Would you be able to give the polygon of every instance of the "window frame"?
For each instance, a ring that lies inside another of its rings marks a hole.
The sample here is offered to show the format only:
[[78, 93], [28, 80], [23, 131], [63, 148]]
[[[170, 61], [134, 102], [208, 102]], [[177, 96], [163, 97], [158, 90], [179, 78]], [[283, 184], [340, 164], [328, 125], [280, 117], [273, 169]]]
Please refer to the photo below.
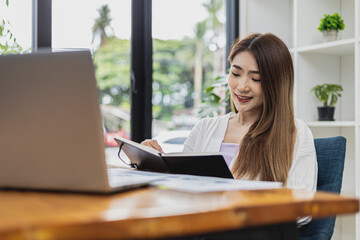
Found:
[[33, 11], [32, 18], [32, 51], [35, 52], [41, 49], [50, 49], [52, 48], [51, 44], [52, 40], [52, 0], [32, 0], [32, 13]]

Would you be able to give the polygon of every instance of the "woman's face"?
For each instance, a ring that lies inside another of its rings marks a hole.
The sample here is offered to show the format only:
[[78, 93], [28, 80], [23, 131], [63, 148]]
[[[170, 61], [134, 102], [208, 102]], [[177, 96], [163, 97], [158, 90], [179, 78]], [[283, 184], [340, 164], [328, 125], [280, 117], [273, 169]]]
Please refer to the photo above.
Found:
[[231, 67], [228, 79], [228, 84], [232, 100], [233, 100], [236, 109], [241, 113], [245, 113], [253, 115], [260, 115], [262, 110], [263, 100], [264, 96], [262, 91], [260, 75], [259, 71], [258, 66], [254, 57], [251, 53], [246, 51], [238, 53], [234, 58]]

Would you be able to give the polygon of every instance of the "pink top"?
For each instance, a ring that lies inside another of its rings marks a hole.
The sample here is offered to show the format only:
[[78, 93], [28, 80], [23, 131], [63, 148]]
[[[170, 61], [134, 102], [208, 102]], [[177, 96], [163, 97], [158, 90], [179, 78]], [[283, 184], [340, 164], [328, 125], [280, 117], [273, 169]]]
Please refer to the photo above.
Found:
[[239, 144], [233, 143], [221, 143], [219, 152], [222, 153], [223, 156], [228, 166], [230, 166], [231, 163], [235, 156], [238, 152], [239, 148]]

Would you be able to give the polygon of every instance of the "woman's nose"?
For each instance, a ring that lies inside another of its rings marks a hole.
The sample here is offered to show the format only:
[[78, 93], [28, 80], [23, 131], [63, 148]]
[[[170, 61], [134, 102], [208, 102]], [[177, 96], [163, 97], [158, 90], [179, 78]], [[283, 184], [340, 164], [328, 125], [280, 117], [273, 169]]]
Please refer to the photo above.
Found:
[[239, 79], [239, 83], [238, 88], [241, 90], [247, 90], [248, 88], [248, 81], [246, 77], [241, 78]]

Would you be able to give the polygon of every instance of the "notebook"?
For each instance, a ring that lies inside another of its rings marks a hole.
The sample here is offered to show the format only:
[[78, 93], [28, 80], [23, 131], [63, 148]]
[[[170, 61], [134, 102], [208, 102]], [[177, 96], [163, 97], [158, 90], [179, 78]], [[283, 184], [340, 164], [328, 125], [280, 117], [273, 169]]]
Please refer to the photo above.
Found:
[[[159, 177], [128, 169], [116, 169], [108, 170], [105, 158], [103, 131], [94, 72], [90, 51], [73, 51], [53, 53], [46, 52], [30, 54], [0, 56], [0, 184], [0, 188], [5, 188], [91, 192], [105, 193], [123, 190], [148, 184]], [[117, 179], [109, 179], [110, 175], [114, 175]]]
[[[162, 153], [150, 147], [119, 137], [115, 137], [115, 141], [119, 144], [119, 158], [122, 159], [121, 155], [121, 151], [123, 151], [131, 162], [130, 166], [140, 170], [181, 174], [227, 178], [233, 178], [232, 174], [227, 165], [221, 153], [217, 152], [182, 152]], [[126, 163], [126, 159], [122, 161]]]

